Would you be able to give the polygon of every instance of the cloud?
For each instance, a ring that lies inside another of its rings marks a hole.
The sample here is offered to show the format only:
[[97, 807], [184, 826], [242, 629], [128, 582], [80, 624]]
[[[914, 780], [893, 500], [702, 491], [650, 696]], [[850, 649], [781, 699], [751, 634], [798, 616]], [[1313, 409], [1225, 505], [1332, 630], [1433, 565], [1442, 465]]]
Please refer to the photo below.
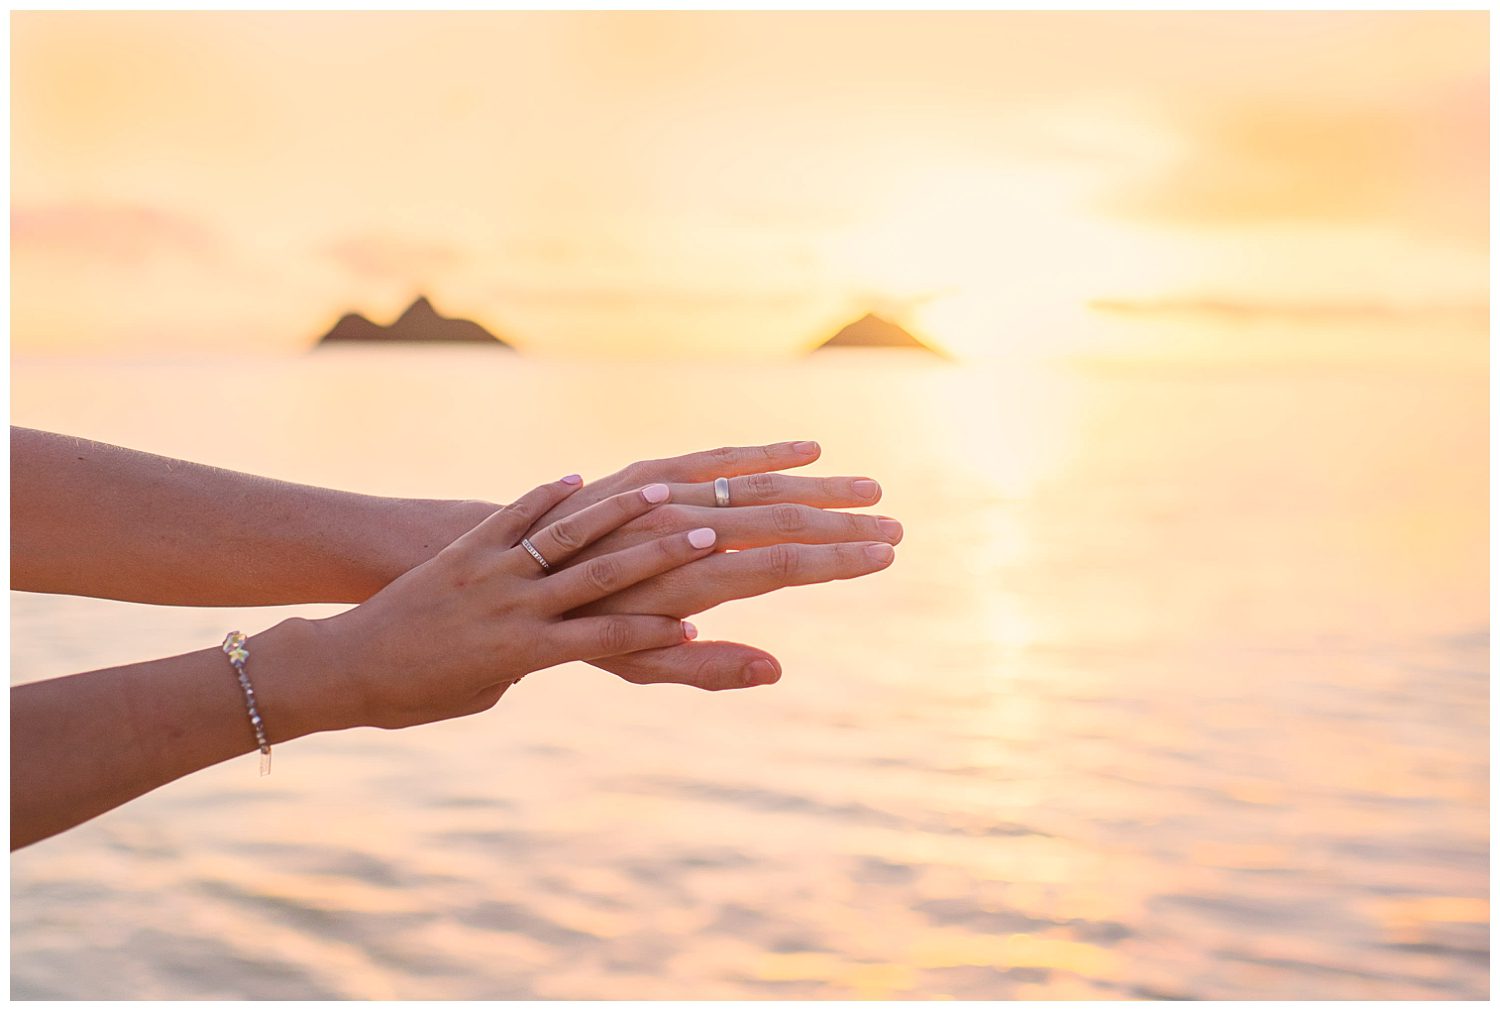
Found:
[[429, 283], [437, 273], [453, 269], [468, 259], [463, 250], [450, 243], [384, 234], [347, 237], [324, 248], [325, 254], [350, 273], [365, 279], [383, 281], [391, 280], [419, 284]]
[[136, 265], [154, 257], [167, 256], [196, 259], [216, 259], [222, 252], [222, 242], [210, 228], [190, 216], [145, 205], [118, 203], [69, 203], [14, 208], [11, 217], [12, 249], [18, 252], [31, 251], [79, 257], [121, 265]]
[[1302, 322], [1325, 322], [1405, 319], [1468, 322], [1481, 322], [1488, 317], [1488, 304], [1479, 302], [1411, 305], [1379, 300], [1349, 301], [1261, 301], [1227, 298], [1164, 298], [1160, 299], [1094, 299], [1087, 304], [1090, 309], [1109, 313], [1150, 316], [1169, 315], [1205, 316], [1242, 320], [1290, 320]]
[[1487, 81], [1476, 79], [1385, 107], [1280, 102], [1245, 102], [1187, 111], [1180, 122], [1181, 154], [1163, 169], [1119, 183], [1105, 195], [1102, 209], [1114, 215], [1180, 226], [1236, 226], [1291, 222], [1389, 224], [1415, 234], [1438, 235], [1471, 244], [1487, 242], [1488, 132]]
[[718, 289], [660, 286], [565, 285], [529, 285], [507, 285], [495, 289], [496, 297], [509, 304], [524, 304], [544, 307], [585, 305], [595, 309], [660, 306], [675, 311], [691, 309], [745, 310], [760, 307], [782, 308], [802, 305], [815, 299], [816, 293], [808, 289]]

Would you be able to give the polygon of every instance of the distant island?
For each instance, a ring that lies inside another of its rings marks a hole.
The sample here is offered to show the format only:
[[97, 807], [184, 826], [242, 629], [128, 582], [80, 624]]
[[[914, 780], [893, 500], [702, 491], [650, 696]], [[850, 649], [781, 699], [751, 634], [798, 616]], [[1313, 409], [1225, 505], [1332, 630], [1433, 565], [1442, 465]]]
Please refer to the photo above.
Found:
[[382, 326], [357, 313], [347, 313], [325, 334], [319, 338], [316, 346], [332, 343], [358, 342], [375, 343], [483, 343], [510, 349], [511, 345], [475, 322], [440, 316], [427, 298], [421, 295], [391, 325]]
[[868, 313], [850, 323], [816, 347], [814, 351], [839, 347], [860, 347], [901, 348], [924, 351], [934, 354], [940, 353], [923, 343], [902, 327], [872, 313]]

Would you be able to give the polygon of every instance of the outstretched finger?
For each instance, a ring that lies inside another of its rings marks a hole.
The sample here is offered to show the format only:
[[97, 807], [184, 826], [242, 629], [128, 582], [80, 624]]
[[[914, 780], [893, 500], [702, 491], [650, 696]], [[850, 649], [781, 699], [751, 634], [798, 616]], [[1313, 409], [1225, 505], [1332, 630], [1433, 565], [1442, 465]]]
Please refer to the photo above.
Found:
[[527, 540], [533, 551], [526, 551], [524, 544], [513, 548], [512, 563], [534, 573], [539, 563], [545, 559], [544, 569], [558, 569], [578, 552], [599, 538], [652, 509], [669, 498], [670, 490], [666, 484], [656, 483], [637, 490], [615, 495], [552, 523], [540, 530]]
[[[711, 528], [703, 527], [686, 532], [659, 537], [645, 543], [589, 559], [551, 576], [542, 588], [555, 612], [562, 614], [708, 555], [716, 542], [716, 533]], [[662, 613], [653, 609], [649, 613]]]
[[796, 503], [722, 508], [683, 505], [675, 501], [601, 539], [574, 557], [573, 564], [664, 533], [676, 533], [710, 525], [717, 534], [716, 551], [740, 550], [788, 542], [808, 544], [882, 540], [892, 544], [900, 543], [904, 535], [902, 524], [889, 516], [823, 509]]
[[[872, 505], [880, 499], [882, 491], [877, 481], [866, 477], [810, 477], [765, 473], [728, 478], [730, 506], [744, 506], [795, 503], [824, 508], [846, 508]], [[712, 482], [674, 485], [672, 489], [673, 501], [685, 505], [716, 506]]]
[[658, 480], [681, 482], [710, 481], [715, 477], [767, 472], [808, 465], [818, 459], [821, 449], [815, 441], [797, 441], [747, 447], [725, 447], [644, 463], [641, 469]]
[[661, 648], [685, 643], [697, 635], [697, 631], [691, 622], [660, 615], [611, 615], [567, 620], [554, 626], [549, 636], [559, 660], [590, 660], [622, 654]]
[[780, 679], [782, 671], [776, 658], [763, 650], [739, 643], [713, 641], [709, 642], [686, 642], [678, 645], [597, 659], [591, 663], [634, 684], [670, 683], [687, 685], [709, 691], [727, 690], [771, 684]]
[[466, 536], [508, 548], [515, 544], [537, 520], [582, 487], [582, 479], [578, 474], [572, 474], [528, 492], [514, 502], [492, 514], [473, 528]]
[[784, 543], [758, 548], [710, 555], [691, 564], [630, 587], [581, 610], [589, 614], [642, 612], [691, 615], [731, 600], [761, 595], [784, 587], [855, 578], [887, 568], [894, 558], [894, 548], [884, 542], [848, 542], [829, 544]]
[[904, 533], [902, 525], [893, 518], [871, 514], [838, 511], [791, 503], [722, 509], [677, 505], [672, 507], [683, 523], [695, 526], [712, 525], [718, 534], [718, 550], [740, 550], [786, 542], [810, 544], [882, 540], [892, 544], [899, 543]]
[[[639, 487], [652, 482], [677, 482], [682, 483], [710, 481], [715, 477], [781, 470], [808, 465], [819, 459], [822, 450], [816, 442], [805, 440], [748, 447], [728, 447], [667, 458], [638, 462], [593, 483], [578, 498], [550, 511], [542, 520], [547, 522], [600, 500], [613, 490]], [[533, 523], [534, 529], [542, 524]]]

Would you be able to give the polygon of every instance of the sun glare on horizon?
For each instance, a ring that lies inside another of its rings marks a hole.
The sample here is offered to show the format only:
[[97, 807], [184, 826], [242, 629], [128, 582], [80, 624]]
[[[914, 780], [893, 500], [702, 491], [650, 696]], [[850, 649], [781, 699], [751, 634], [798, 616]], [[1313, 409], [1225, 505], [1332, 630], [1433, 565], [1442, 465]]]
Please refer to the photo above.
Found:
[[1155, 304], [1199, 300], [1295, 306], [1484, 304], [1487, 292], [1487, 25], [1483, 12], [1391, 14], [679, 13], [252, 14], [27, 12], [13, 15], [13, 346], [19, 353], [301, 349], [345, 311], [392, 318], [417, 295], [511, 337], [523, 351], [561, 355], [789, 356], [872, 311], [958, 358], [1055, 353], [1078, 342], [1087, 305], [1103, 298]]

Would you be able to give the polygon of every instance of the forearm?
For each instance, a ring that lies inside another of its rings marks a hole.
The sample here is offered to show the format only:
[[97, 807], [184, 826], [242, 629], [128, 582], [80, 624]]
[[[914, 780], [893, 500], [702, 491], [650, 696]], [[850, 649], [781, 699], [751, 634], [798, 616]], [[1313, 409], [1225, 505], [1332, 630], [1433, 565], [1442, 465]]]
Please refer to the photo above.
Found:
[[12, 428], [12, 586], [16, 589], [92, 596], [162, 604], [236, 606], [364, 600], [405, 571], [424, 561], [497, 508], [489, 503], [378, 497], [284, 482], [45, 432]]
[[[11, 690], [11, 844], [13, 849], [59, 833], [184, 775], [258, 749], [241, 689], [226, 655], [215, 645], [186, 655], [106, 669], [16, 687]], [[274, 745], [321, 730], [340, 729], [360, 722], [354, 694], [341, 682], [335, 651], [326, 647], [320, 624], [294, 618], [250, 638], [248, 671], [269, 740]]]

